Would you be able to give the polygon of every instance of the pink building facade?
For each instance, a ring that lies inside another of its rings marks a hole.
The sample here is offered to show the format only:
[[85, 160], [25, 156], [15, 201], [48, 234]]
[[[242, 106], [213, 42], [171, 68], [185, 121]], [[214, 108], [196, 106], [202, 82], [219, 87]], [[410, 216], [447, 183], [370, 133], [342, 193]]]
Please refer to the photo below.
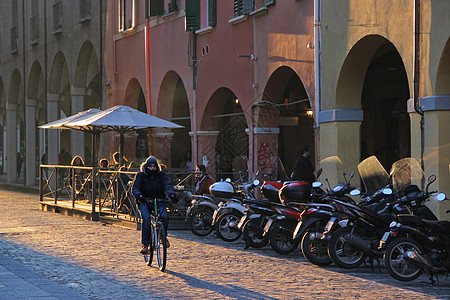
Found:
[[[251, 1], [244, 0], [226, 1], [199, 0], [193, 1], [155, 0], [109, 0], [105, 41], [105, 68], [107, 84], [107, 92], [111, 106], [124, 104], [183, 125], [183, 130], [154, 129], [126, 137], [125, 156], [137, 161], [152, 153], [170, 168], [191, 168], [197, 164], [206, 164], [209, 172], [231, 172], [240, 168], [239, 163], [244, 156], [248, 158], [250, 171], [273, 175], [275, 164], [274, 157], [280, 157], [288, 173], [292, 172], [299, 146], [309, 144], [314, 149], [317, 142], [314, 132], [314, 2], [290, 0], [280, 1], [257, 0]], [[150, 16], [146, 25], [147, 11]]]

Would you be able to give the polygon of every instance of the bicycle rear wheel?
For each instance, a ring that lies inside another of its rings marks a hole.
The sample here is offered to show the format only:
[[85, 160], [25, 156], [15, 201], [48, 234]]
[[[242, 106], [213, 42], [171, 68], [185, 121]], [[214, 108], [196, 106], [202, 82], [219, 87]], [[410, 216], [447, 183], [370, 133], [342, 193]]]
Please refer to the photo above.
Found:
[[162, 223], [158, 223], [157, 225], [156, 232], [156, 236], [157, 238], [155, 239], [156, 245], [155, 249], [159, 268], [160, 271], [164, 271], [166, 267], [167, 246], [166, 239], [166, 233]]

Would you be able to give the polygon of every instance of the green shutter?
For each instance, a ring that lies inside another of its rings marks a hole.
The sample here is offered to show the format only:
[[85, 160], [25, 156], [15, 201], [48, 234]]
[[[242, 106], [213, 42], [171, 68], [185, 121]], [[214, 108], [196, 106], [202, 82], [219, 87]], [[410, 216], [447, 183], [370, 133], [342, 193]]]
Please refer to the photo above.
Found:
[[186, 31], [194, 31], [200, 29], [200, 0], [185, 0], [186, 25]]
[[266, 7], [267, 6], [274, 5], [276, 2], [276, 0], [265, 0], [264, 2]]
[[243, 0], [243, 14], [248, 14], [253, 11], [254, 5], [254, 0]]
[[164, 15], [164, 0], [148, 0], [150, 3], [149, 15], [151, 16], [155, 16]]
[[217, 25], [217, 0], [208, 0], [208, 25], [213, 27]]
[[234, 16], [236, 17], [242, 15], [243, 5], [243, 0], [234, 0]]

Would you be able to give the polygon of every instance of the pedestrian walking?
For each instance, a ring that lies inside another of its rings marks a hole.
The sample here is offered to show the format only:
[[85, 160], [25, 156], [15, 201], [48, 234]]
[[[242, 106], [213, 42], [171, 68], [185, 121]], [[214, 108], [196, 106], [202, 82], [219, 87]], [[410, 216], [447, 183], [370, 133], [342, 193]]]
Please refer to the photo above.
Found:
[[310, 153], [310, 149], [309, 145], [303, 145], [300, 149], [300, 156], [297, 160], [295, 164], [294, 170], [294, 174], [293, 179], [301, 181], [305, 181], [311, 183], [315, 181], [314, 169], [312, 164], [310, 160], [309, 161]]

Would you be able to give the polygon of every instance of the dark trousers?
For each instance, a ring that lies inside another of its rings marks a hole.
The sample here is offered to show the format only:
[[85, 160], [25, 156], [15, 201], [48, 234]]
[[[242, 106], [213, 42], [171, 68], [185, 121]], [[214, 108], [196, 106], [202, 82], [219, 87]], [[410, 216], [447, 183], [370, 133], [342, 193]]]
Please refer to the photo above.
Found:
[[[151, 244], [151, 234], [150, 225], [151, 221], [150, 217], [151, 213], [154, 209], [154, 204], [148, 204], [139, 204], [138, 208], [140, 211], [142, 219], [142, 244], [147, 245]], [[158, 203], [158, 210], [167, 235], [168, 226], [169, 222], [169, 217], [164, 203]]]

